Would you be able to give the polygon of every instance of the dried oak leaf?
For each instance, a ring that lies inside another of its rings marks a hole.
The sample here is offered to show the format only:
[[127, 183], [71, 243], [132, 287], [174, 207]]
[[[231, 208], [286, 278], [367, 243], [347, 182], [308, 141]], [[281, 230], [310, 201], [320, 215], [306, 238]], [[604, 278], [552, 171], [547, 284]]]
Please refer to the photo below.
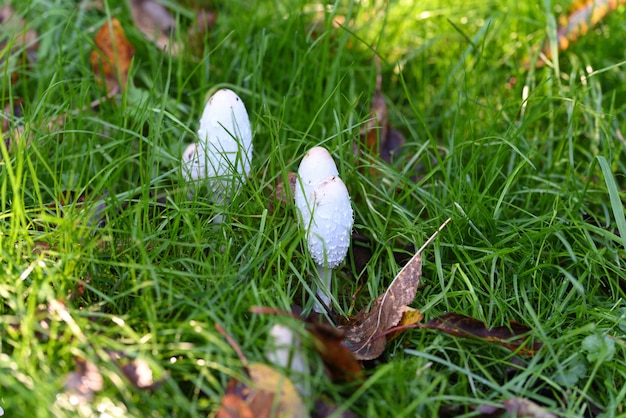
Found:
[[249, 385], [232, 378], [229, 384], [215, 418], [247, 418], [251, 417], [258, 418], [268, 418], [276, 416], [297, 418], [308, 416], [307, 410], [297, 390], [291, 381], [269, 366], [259, 363], [251, 363], [245, 368], [250, 381]]
[[365, 308], [359, 312], [353, 320], [340, 327], [345, 333], [345, 344], [355, 355], [357, 360], [371, 360], [377, 358], [383, 353], [388, 337], [385, 333], [389, 329], [397, 326], [404, 314], [409, 309], [407, 305], [414, 300], [422, 273], [421, 266], [421, 255], [418, 251], [401, 270], [384, 293], [374, 300], [369, 311]]
[[521, 336], [530, 332], [530, 328], [514, 321], [510, 321], [508, 326], [500, 326], [488, 328], [484, 322], [464, 315], [453, 313], [448, 313], [432, 319], [426, 324], [420, 324], [412, 327], [421, 328], [435, 329], [451, 335], [468, 338], [476, 338], [501, 345], [513, 351], [517, 350], [520, 354], [529, 355], [535, 354], [542, 346], [541, 342], [536, 341], [529, 345], [527, 338]]
[[134, 47], [127, 39], [121, 24], [117, 18], [112, 18], [111, 20], [104, 23], [97, 33], [94, 39], [97, 49], [92, 51], [90, 59], [93, 70], [98, 80], [104, 79], [108, 92], [117, 92], [126, 88], [130, 66], [134, 53]]

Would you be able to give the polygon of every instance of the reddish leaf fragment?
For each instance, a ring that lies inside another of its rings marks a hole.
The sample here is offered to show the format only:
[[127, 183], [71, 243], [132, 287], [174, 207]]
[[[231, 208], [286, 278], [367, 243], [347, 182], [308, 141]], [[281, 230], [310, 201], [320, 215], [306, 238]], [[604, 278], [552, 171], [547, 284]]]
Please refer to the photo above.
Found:
[[357, 360], [355, 356], [347, 347], [342, 344], [344, 337], [343, 332], [327, 324], [316, 322], [308, 322], [307, 328], [315, 338], [315, 348], [326, 365], [331, 375], [333, 381], [355, 381], [364, 379], [361, 365]]
[[243, 392], [248, 390], [244, 384], [233, 379], [229, 382], [226, 395], [222, 399], [220, 407], [215, 416], [217, 418], [256, 418], [250, 407], [244, 398]]
[[542, 344], [538, 341], [533, 342], [529, 347], [526, 347], [528, 341], [526, 337], [521, 337], [521, 335], [529, 333], [531, 328], [513, 321], [509, 321], [509, 326], [500, 326], [489, 328], [483, 322], [473, 318], [459, 314], [453, 313], [447, 313], [436, 318], [431, 319], [428, 323], [416, 325], [417, 328], [422, 328], [435, 329], [456, 336], [467, 338], [476, 338], [501, 345], [513, 351], [519, 350], [519, 354], [529, 355], [533, 355], [541, 348]]
[[121, 24], [117, 18], [112, 18], [110, 22], [105, 22], [99, 30], [94, 39], [97, 49], [91, 52], [91, 57], [90, 59], [93, 70], [99, 81], [103, 76], [109, 92], [116, 92], [120, 89], [124, 90], [126, 88], [131, 61], [134, 54], [134, 47], [127, 39]]

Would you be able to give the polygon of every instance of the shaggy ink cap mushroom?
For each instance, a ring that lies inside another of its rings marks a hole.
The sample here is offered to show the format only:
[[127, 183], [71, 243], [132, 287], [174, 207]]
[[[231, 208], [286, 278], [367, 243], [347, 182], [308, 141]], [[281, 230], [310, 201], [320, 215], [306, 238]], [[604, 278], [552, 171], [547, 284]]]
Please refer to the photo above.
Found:
[[222, 200], [244, 182], [250, 171], [250, 165], [252, 157], [252, 134], [249, 118], [244, 104], [237, 94], [227, 88], [217, 91], [208, 101], [201, 116], [197, 143], [189, 145], [183, 154], [183, 175], [187, 181], [205, 181], [218, 202]]
[[[316, 264], [324, 287], [318, 289], [318, 296], [327, 306], [330, 302], [330, 292], [331, 270], [339, 265], [344, 259], [348, 251], [353, 223], [353, 213], [347, 188], [339, 177], [337, 168], [331, 156], [326, 149], [319, 147], [313, 147], [302, 159], [298, 172], [300, 183], [295, 192], [295, 203], [300, 215], [300, 224], [305, 230], [308, 250]], [[313, 309], [320, 313], [323, 308], [316, 303]]]

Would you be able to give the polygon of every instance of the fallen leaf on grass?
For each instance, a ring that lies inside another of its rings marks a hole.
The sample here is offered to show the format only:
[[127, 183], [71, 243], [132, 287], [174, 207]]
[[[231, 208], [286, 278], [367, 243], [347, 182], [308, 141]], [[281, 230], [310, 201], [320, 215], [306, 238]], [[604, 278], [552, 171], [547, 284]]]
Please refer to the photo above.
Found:
[[315, 343], [314, 347], [324, 362], [334, 381], [357, 381], [364, 379], [362, 368], [356, 357], [343, 343], [345, 337], [342, 331], [327, 324], [316, 322], [308, 322], [307, 329], [315, 338]]
[[242, 382], [234, 378], [229, 381], [225, 394], [221, 401], [220, 408], [215, 416], [217, 418], [266, 418], [278, 416], [285, 417], [309, 417], [306, 408], [295, 386], [289, 379], [271, 367], [260, 363], [249, 363], [242, 350], [232, 337], [226, 332], [222, 326], [216, 323], [216, 329], [228, 342], [235, 351], [245, 367], [244, 370], [250, 382]]
[[418, 309], [408, 307], [403, 313], [402, 318], [399, 323], [396, 331], [389, 333], [387, 337], [387, 341], [390, 341], [396, 338], [406, 329], [412, 325], [419, 323], [423, 320], [424, 316]]
[[306, 408], [296, 388], [290, 380], [265, 364], [257, 363], [251, 363], [244, 368], [251, 382], [245, 383], [231, 378], [216, 417], [217, 418], [252, 417], [261, 418], [277, 416], [288, 417], [304, 417], [308, 416]]
[[97, 33], [94, 39], [97, 49], [91, 52], [91, 64], [94, 72], [98, 80], [104, 79], [109, 93], [125, 90], [127, 84], [129, 71], [134, 52], [134, 47], [127, 39], [121, 24], [117, 18], [112, 18], [111, 20], [104, 23]]
[[517, 351], [521, 354], [526, 355], [533, 355], [540, 349], [542, 345], [539, 341], [535, 341], [529, 347], [527, 338], [521, 336], [530, 332], [530, 328], [514, 321], [510, 321], [508, 326], [499, 326], [491, 328], [487, 327], [485, 323], [476, 319], [456, 313], [448, 313], [432, 319], [427, 324], [417, 324], [410, 327], [415, 328], [425, 328], [438, 330], [451, 335], [467, 338], [475, 338], [501, 345], [513, 351]]
[[370, 309], [365, 308], [360, 311], [352, 321], [340, 327], [345, 333], [345, 344], [355, 355], [358, 360], [373, 360], [382, 354], [389, 339], [388, 331], [399, 324], [405, 312], [411, 310], [408, 305], [414, 300], [422, 273], [421, 252], [452, 219], [448, 219], [441, 225], [439, 229], [415, 254], [401, 270], [391, 283], [386, 291], [372, 302]]
[[419, 251], [402, 269], [385, 292], [373, 301], [369, 310], [365, 308], [358, 313], [354, 320], [339, 328], [345, 330], [345, 344], [355, 355], [358, 360], [371, 360], [380, 356], [384, 350], [387, 340], [386, 336], [377, 334], [382, 334], [399, 323], [408, 307], [415, 297], [421, 276], [421, 255]]
[[326, 366], [333, 380], [348, 381], [355, 381], [363, 379], [362, 367], [353, 354], [343, 343], [344, 339], [344, 332], [326, 323], [320, 322], [314, 317], [304, 319], [297, 314], [266, 307], [251, 307], [250, 312], [258, 314], [263, 314], [282, 315], [294, 318], [305, 322], [305, 329], [312, 334], [314, 338], [314, 348], [319, 354]]
[[503, 401], [501, 406], [487, 405], [481, 406], [477, 409], [481, 416], [487, 418], [508, 417], [545, 418], [556, 418], [557, 416], [547, 411], [543, 408], [530, 400], [522, 398], [512, 398]]
[[130, 355], [123, 351], [106, 350], [110, 360], [119, 368], [122, 373], [135, 388], [145, 390], [151, 390], [159, 388], [164, 382], [168, 375], [162, 376], [161, 379], [156, 380], [149, 364], [146, 360], [139, 358], [131, 358]]
[[167, 52], [174, 56], [178, 55], [182, 48], [176, 43], [172, 42], [170, 37], [176, 29], [176, 21], [167, 9], [161, 4], [153, 0], [131, 0], [131, 11], [134, 22], [137, 28], [147, 39], [155, 44], [158, 48]]
[[[370, 111], [370, 117], [365, 125], [363, 125], [360, 131], [361, 143], [356, 152], [364, 152], [372, 156], [381, 158], [388, 163], [392, 162], [393, 152], [400, 148], [406, 142], [401, 133], [391, 127], [388, 118], [388, 107], [382, 92], [382, 77], [379, 58], [376, 55], [374, 59], [377, 68], [376, 87], [374, 95], [372, 99]], [[370, 170], [371, 175], [375, 173], [373, 166]]]

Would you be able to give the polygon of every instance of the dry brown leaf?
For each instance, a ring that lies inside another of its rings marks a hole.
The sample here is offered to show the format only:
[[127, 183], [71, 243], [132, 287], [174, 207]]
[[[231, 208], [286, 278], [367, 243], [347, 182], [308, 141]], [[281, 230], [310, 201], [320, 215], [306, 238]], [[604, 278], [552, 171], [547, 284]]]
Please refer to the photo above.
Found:
[[347, 347], [343, 345], [344, 337], [344, 332], [326, 323], [319, 321], [319, 316], [315, 314], [307, 318], [300, 317], [301, 309], [298, 307], [292, 307], [293, 312], [288, 312], [266, 307], [260, 307], [256, 306], [250, 308], [250, 312], [258, 314], [263, 314], [282, 315], [294, 318], [305, 322], [306, 329], [314, 336], [314, 347], [324, 362], [333, 380], [350, 381], [356, 381], [364, 378], [361, 365], [357, 360], [354, 355]]
[[440, 227], [415, 254], [401, 270], [391, 283], [386, 291], [372, 302], [370, 309], [365, 308], [360, 311], [352, 321], [340, 327], [345, 333], [345, 344], [355, 355], [357, 360], [373, 360], [381, 355], [389, 338], [387, 331], [397, 326], [401, 320], [405, 312], [411, 308], [407, 307], [415, 297], [421, 276], [421, 252], [452, 219], [448, 218]]
[[131, 11], [134, 23], [139, 30], [147, 39], [155, 44], [158, 48], [167, 52], [174, 56], [178, 55], [182, 48], [176, 43], [172, 41], [170, 37], [176, 29], [176, 21], [167, 9], [161, 4], [153, 0], [131, 0]]
[[97, 49], [91, 52], [91, 64], [94, 72], [98, 80], [104, 78], [109, 92], [115, 92], [125, 89], [127, 84], [129, 70], [134, 53], [134, 47], [127, 39], [121, 24], [117, 18], [112, 18], [111, 20], [104, 23], [97, 33], [94, 39]]
[[511, 320], [508, 326], [498, 326], [490, 328], [482, 321], [464, 315], [453, 313], [447, 313], [438, 317], [431, 319], [428, 323], [415, 326], [419, 328], [425, 328], [438, 330], [451, 335], [467, 338], [475, 338], [480, 339], [500, 345], [524, 355], [534, 355], [540, 349], [542, 345], [539, 341], [529, 344], [528, 339], [522, 336], [532, 330], [528, 327]]
[[315, 342], [314, 347], [324, 362], [334, 381], [358, 381], [364, 378], [362, 368], [355, 356], [347, 347], [342, 344], [344, 340], [344, 333], [330, 325], [318, 322], [307, 321], [307, 329], [315, 338]]
[[[597, 24], [621, 4], [626, 4], [625, 0], [614, 0], [610, 1], [602, 0], [581, 0], [573, 3], [569, 14], [559, 18], [559, 25], [556, 42], [558, 51], [563, 51], [580, 38], [586, 35], [589, 30]], [[547, 60], [551, 59], [552, 50], [549, 41], [544, 45], [543, 52]], [[537, 66], [541, 66], [544, 61], [538, 59]]]
[[380, 356], [384, 350], [387, 340], [386, 336], [378, 336], [389, 329], [398, 325], [407, 307], [414, 300], [421, 276], [421, 255], [418, 251], [413, 257], [401, 270], [384, 293], [374, 300], [369, 311], [365, 308], [358, 313], [354, 320], [339, 328], [345, 330], [345, 344], [355, 355], [358, 360], [371, 360]]
[[307, 410], [296, 388], [290, 380], [269, 366], [259, 363], [252, 363], [247, 366], [246, 370], [250, 381], [249, 385], [233, 379], [229, 383], [225, 395], [222, 400], [220, 408], [216, 414], [216, 418], [233, 418], [237, 417], [246, 418], [251, 417], [262, 418], [278, 416], [287, 417], [308, 417]]

